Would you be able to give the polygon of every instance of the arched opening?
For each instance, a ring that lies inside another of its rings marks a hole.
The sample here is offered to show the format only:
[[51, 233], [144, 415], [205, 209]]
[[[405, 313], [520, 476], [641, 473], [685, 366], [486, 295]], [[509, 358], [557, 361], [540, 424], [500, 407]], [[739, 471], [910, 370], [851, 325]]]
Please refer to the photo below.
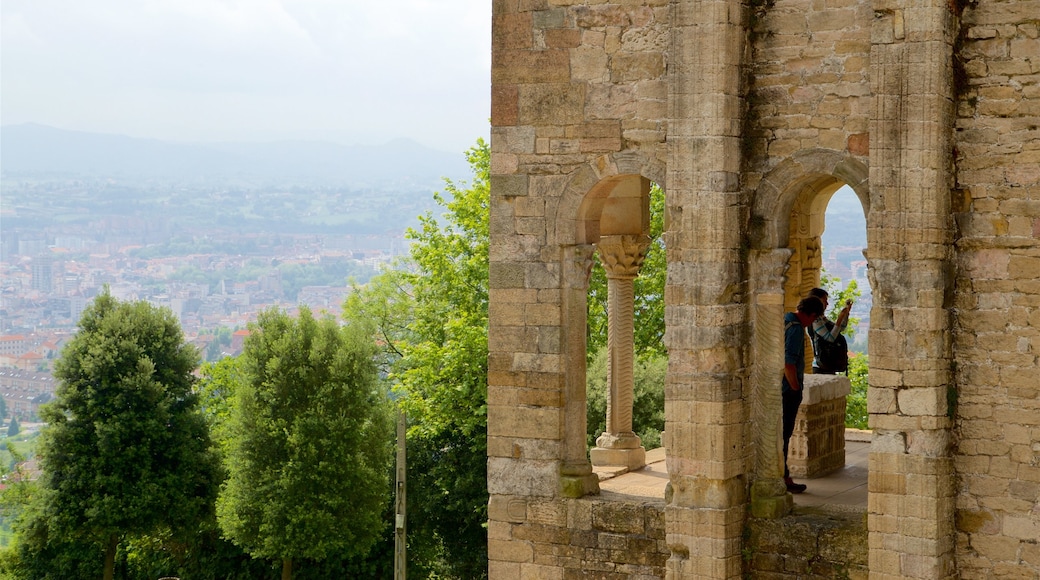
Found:
[[[752, 343], [752, 421], [756, 451], [752, 493], [752, 513], [759, 517], [778, 517], [790, 512], [795, 502], [782, 478], [784, 470], [782, 410], [778, 373], [784, 367], [783, 318], [785, 312], [793, 312], [798, 302], [821, 284], [823, 261], [822, 237], [826, 227], [827, 207], [837, 192], [845, 186], [854, 193], [863, 220], [868, 214], [867, 170], [864, 165], [835, 151], [811, 150], [796, 154], [767, 175], [758, 189], [753, 207], [750, 235], [752, 240], [751, 269], [753, 338]], [[807, 334], [804, 338], [807, 373], [795, 433], [791, 438], [788, 461], [792, 477], [817, 477], [845, 467], [845, 397], [850, 390], [847, 377], [812, 377], [813, 348]]]
[[[635, 282], [651, 246], [650, 231], [650, 181], [638, 175], [616, 175], [601, 181], [589, 191], [578, 211], [586, 242], [594, 246], [596, 256], [605, 273], [606, 298], [605, 313], [607, 332], [607, 367], [605, 429], [597, 438], [596, 445], [589, 453], [593, 466], [616, 466], [633, 470], [645, 465], [645, 452], [640, 439], [632, 429], [635, 356], [634, 341], [635, 307]], [[599, 306], [599, 302], [593, 300], [592, 305]]]
[[[861, 283], [866, 290], [869, 305], [870, 290], [865, 265], [866, 223], [862, 205], [850, 187], [832, 176], [819, 176], [802, 188], [791, 211], [789, 246], [792, 250], [784, 291], [784, 311], [794, 311], [797, 303], [814, 289], [825, 289], [825, 326], [814, 326], [805, 337], [805, 377], [803, 385], [803, 398], [791, 438], [787, 462], [792, 478], [810, 489], [794, 498], [795, 505], [835, 505], [866, 506], [867, 455], [869, 451], [869, 438], [862, 433], [848, 431], [849, 409], [854, 409], [863, 422], [856, 425], [866, 429], [866, 352], [857, 353], [850, 349], [847, 355], [860, 358], [854, 361], [844, 357], [843, 365], [822, 361], [826, 353], [836, 352], [830, 345], [851, 343], [858, 322], [850, 311], [841, 313], [847, 300], [859, 301]], [[853, 275], [854, 268], [861, 275], [858, 280]], [[853, 433], [849, 442], [846, 433]], [[867, 334], [864, 326], [859, 333]]]
[[[598, 476], [592, 472], [592, 464], [618, 466], [620, 471], [642, 467], [645, 463], [645, 449], [632, 428], [633, 405], [634, 329], [637, 312], [645, 301], [637, 299], [635, 282], [648, 253], [661, 253], [659, 249], [652, 252], [650, 194], [653, 183], [643, 175], [637, 158], [621, 156], [598, 167], [576, 172], [558, 209], [556, 232], [562, 248], [562, 304], [561, 337], [564, 374], [564, 412], [563, 461], [561, 467], [561, 495], [568, 497], [578, 497], [599, 491]], [[596, 298], [607, 293], [606, 319], [610, 338], [603, 347], [608, 351], [609, 367], [604, 428], [597, 436], [598, 445], [590, 451], [587, 446], [587, 368], [590, 277], [596, 260], [604, 267], [605, 281]], [[629, 172], [625, 169], [638, 169], [641, 173]], [[591, 174], [599, 174], [594, 182]], [[602, 171], [603, 166], [614, 171]]]
[[[617, 408], [612, 407], [620, 379], [631, 384], [631, 400], [622, 401], [631, 417], [628, 422], [636, 442], [646, 451], [662, 447], [661, 436], [664, 426], [664, 386], [667, 361], [663, 345], [664, 325], [664, 294], [666, 263], [663, 236], [664, 190], [652, 181], [647, 194], [650, 220], [646, 235], [640, 243], [646, 244], [639, 254], [642, 261], [637, 270], [630, 265], [619, 268], [617, 256], [622, 249], [617, 238], [604, 237], [599, 245], [589, 287], [588, 341], [589, 365], [587, 374], [588, 396], [588, 440], [594, 466], [601, 466], [615, 470], [619, 467], [634, 469], [642, 465], [613, 463], [609, 453], [604, 452], [618, 435], [615, 424]], [[616, 277], [635, 274], [632, 284], [631, 299], [623, 298], [631, 307], [631, 328], [623, 331], [632, 333], [633, 357], [629, 366], [618, 365], [619, 359], [611, 356], [617, 337], [612, 337], [611, 332], [619, 330], [609, 325], [615, 313], [610, 289], [621, 289]], [[618, 377], [619, 372], [631, 373], [631, 377]]]

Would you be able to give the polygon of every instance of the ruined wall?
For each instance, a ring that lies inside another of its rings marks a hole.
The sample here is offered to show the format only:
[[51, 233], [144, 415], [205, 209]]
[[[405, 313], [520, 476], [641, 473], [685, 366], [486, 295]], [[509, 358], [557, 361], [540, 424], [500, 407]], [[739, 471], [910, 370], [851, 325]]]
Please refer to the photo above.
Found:
[[1040, 158], [1040, 1], [966, 2], [962, 20], [962, 38], [957, 54], [962, 67], [956, 125], [957, 187], [952, 193], [958, 223], [955, 349], [958, 370], [955, 388], [956, 438], [954, 461], [958, 473], [956, 510], [958, 563], [963, 577], [1011, 577], [1034, 578], [1040, 576], [1040, 382]]
[[572, 579], [661, 578], [669, 552], [664, 540], [665, 534], [663, 512], [659, 502], [630, 503], [592, 498], [555, 501], [529, 501], [494, 497], [490, 504], [489, 547], [499, 556], [490, 563], [489, 578], [549, 578]]
[[[488, 426], [489, 550], [491, 578], [568, 578], [590, 565], [601, 577], [738, 578], [746, 568], [748, 518], [784, 518], [792, 505], [780, 479], [778, 428], [781, 315], [816, 281], [825, 203], [841, 183], [851, 185], [863, 205], [868, 231], [867, 258], [874, 299], [869, 338], [871, 440], [866, 565], [872, 578], [1039, 577], [1040, 565], [1040, 167], [1040, 0], [494, 0]], [[647, 179], [665, 188], [668, 259], [666, 421], [669, 489], [662, 507], [625, 507], [600, 498], [585, 446], [585, 316], [588, 275], [600, 236], [639, 235]], [[642, 514], [625, 528], [596, 526], [595, 511]], [[633, 550], [648, 553], [646, 561], [631, 561]], [[663, 507], [664, 537], [657, 531]]]
[[[667, 106], [665, 54], [669, 41], [667, 0], [593, 4], [564, 0], [495, 0], [493, 13], [488, 425], [489, 489], [492, 507], [581, 496], [599, 491], [585, 448], [585, 337], [586, 295], [594, 245], [602, 233], [623, 233], [625, 201], [634, 181], [636, 193], [651, 178], [663, 184]], [[523, 509], [518, 517], [493, 509], [489, 553], [493, 578], [554, 577], [545, 568], [559, 561], [548, 556], [559, 535], [542, 538], [545, 523], [527, 516], [541, 511]], [[567, 521], [552, 523], [566, 536]], [[609, 550], [593, 552], [605, 558]]]

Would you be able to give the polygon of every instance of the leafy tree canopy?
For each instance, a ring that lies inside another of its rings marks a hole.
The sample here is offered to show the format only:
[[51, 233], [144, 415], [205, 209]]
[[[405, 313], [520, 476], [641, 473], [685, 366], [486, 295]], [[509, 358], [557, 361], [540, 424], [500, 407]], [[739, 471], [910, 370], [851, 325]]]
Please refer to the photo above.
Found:
[[409, 530], [432, 530], [447, 551], [445, 559], [453, 574], [466, 578], [485, 578], [487, 557], [486, 514], [486, 427], [489, 206], [489, 147], [482, 139], [466, 153], [474, 175], [470, 184], [446, 182], [446, 195], [435, 194], [436, 201], [447, 211], [439, 218], [430, 213], [420, 217], [420, 225], [406, 234], [413, 241], [409, 258], [396, 270], [382, 273], [350, 295], [344, 306], [344, 318], [350, 321], [370, 321], [375, 324], [374, 334], [385, 347], [382, 361], [409, 416]]
[[237, 373], [227, 452], [228, 478], [217, 501], [218, 521], [225, 534], [255, 557], [290, 561], [295, 558], [323, 559], [333, 552], [348, 555], [365, 554], [377, 539], [384, 525], [381, 512], [387, 502], [389, 465], [391, 457], [392, 423], [385, 395], [378, 385], [373, 346], [367, 328], [341, 327], [331, 318], [315, 319], [308, 308], [301, 308], [298, 319], [276, 309], [263, 311], [252, 326], [236, 369], [221, 369]]
[[199, 358], [196, 349], [185, 341], [177, 320], [168, 309], [155, 307], [145, 302], [119, 302], [105, 290], [83, 313], [77, 334], [69, 341], [54, 369], [58, 384], [56, 401], [44, 407], [43, 416], [47, 424], [40, 439], [39, 455], [43, 471], [44, 503], [39, 522], [54, 535], [85, 545], [97, 541], [106, 546], [105, 575], [110, 578], [118, 538], [125, 533], [147, 533], [163, 528], [182, 528], [194, 525], [212, 503], [218, 476], [216, 457], [212, 454], [207, 426], [197, 409], [193, 372]]

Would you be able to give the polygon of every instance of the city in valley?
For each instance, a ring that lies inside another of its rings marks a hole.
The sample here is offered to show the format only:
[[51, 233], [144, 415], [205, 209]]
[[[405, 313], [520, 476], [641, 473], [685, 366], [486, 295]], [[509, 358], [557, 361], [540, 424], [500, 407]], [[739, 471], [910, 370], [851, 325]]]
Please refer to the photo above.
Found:
[[[352, 281], [361, 284], [407, 249], [406, 228], [417, 226], [420, 215], [441, 213], [432, 193], [444, 190], [444, 177], [463, 185], [469, 173], [463, 156], [425, 150], [408, 143], [353, 149], [330, 145], [279, 143], [247, 150], [178, 149], [156, 142], [76, 134], [39, 126], [4, 127], [4, 160], [0, 210], [0, 389], [10, 415], [30, 419], [55, 390], [50, 370], [88, 302], [105, 287], [120, 300], [143, 300], [169, 308], [206, 361], [238, 352], [246, 326], [265, 308], [276, 306], [292, 312], [299, 305], [337, 315]], [[866, 245], [862, 211], [851, 192], [835, 195], [826, 214], [833, 226], [823, 233], [825, 271], [843, 281], [857, 280], [863, 295], [853, 312], [864, 330], [869, 320], [870, 299], [862, 248]], [[864, 352], [866, 331], [861, 331], [851, 347]], [[218, 171], [207, 165], [218, 155], [234, 155], [222, 159]], [[46, 159], [28, 154], [37, 142]]]
[[[54, 388], [50, 370], [64, 342], [70, 337], [85, 306], [106, 286], [117, 299], [146, 301], [169, 308], [180, 321], [186, 337], [198, 347], [204, 359], [213, 360], [240, 349], [241, 333], [260, 311], [273, 305], [291, 311], [301, 304], [336, 315], [352, 281], [362, 283], [406, 249], [405, 229], [433, 206], [432, 189], [404, 192], [345, 193], [337, 189], [253, 189], [240, 191], [181, 188], [174, 196], [166, 186], [117, 186], [110, 182], [58, 181], [23, 181], [4, 179], [0, 273], [0, 388], [10, 414], [33, 419], [40, 404], [48, 400]], [[139, 192], [137, 210], [116, 214], [99, 202], [113, 189]], [[320, 204], [336, 205], [340, 217], [360, 216], [358, 223], [343, 218], [339, 227], [305, 226], [308, 214], [336, 221], [337, 213], [311, 208]], [[168, 195], [179, 208], [146, 210]], [[268, 208], [268, 215], [247, 215], [248, 203]], [[308, 199], [308, 207], [299, 207], [297, 199]]]

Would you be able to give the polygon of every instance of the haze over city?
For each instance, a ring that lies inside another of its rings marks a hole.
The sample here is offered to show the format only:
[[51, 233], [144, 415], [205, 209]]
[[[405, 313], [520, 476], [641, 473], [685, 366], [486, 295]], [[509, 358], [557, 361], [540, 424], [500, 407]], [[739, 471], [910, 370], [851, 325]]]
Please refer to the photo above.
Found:
[[5, 0], [0, 7], [3, 82], [0, 88], [0, 121], [5, 125], [36, 123], [64, 129], [180, 142], [322, 140], [345, 144], [378, 144], [404, 137], [443, 151], [461, 152], [488, 133], [490, 109], [490, 3], [485, 0], [383, 0], [376, 2], [321, 0], [159, 0], [145, 3], [110, 0], [77, 3], [60, 0]]
[[[50, 0], [5, 0], [0, 7], [3, 82], [0, 86], [0, 121], [3, 125], [2, 156], [0, 331], [11, 339], [0, 351], [0, 363], [26, 370], [48, 370], [86, 303], [106, 284], [119, 299], [141, 299], [173, 309], [189, 337], [212, 359], [232, 348], [215, 334], [243, 328], [265, 307], [306, 305], [335, 310], [347, 291], [347, 275], [360, 282], [407, 247], [403, 230], [435, 205], [431, 195], [445, 177], [460, 181], [468, 176], [463, 152], [489, 133], [491, 4], [485, 0], [346, 2], [330, 0], [160, 0], [144, 3], [103, 0], [80, 4]], [[848, 192], [835, 198], [834, 226], [825, 232], [825, 268], [845, 281], [856, 279], [868, 293], [861, 250], [866, 245], [861, 209]], [[866, 324], [870, 301], [867, 293], [856, 310]]]

